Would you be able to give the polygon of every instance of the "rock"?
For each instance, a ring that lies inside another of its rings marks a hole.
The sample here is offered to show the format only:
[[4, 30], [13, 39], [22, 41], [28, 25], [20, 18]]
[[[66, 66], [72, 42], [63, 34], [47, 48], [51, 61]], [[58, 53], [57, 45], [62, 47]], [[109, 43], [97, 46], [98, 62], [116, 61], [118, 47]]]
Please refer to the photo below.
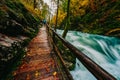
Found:
[[26, 47], [32, 38], [36, 35], [38, 31], [38, 27], [37, 26], [39, 25], [40, 19], [38, 19], [35, 15], [30, 13], [24, 6], [24, 5], [19, 2], [19, 0], [0, 0], [0, 79], [2, 80], [6, 80], [5, 78], [7, 77], [12, 70], [14, 68], [15, 68], [21, 59], [25, 55], [25, 51], [27, 51]]

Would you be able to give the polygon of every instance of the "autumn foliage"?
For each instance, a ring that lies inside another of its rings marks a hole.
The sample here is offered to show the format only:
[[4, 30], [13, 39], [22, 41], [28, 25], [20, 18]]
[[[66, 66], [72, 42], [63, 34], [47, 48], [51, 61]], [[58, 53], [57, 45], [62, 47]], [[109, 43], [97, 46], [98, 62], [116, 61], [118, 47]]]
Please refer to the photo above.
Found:
[[[108, 32], [113, 29], [119, 28], [120, 26], [120, 8], [119, 10], [120, 4], [120, 0], [71, 0], [70, 5], [70, 29], [73, 30], [78, 30], [84, 32], [99, 34], [104, 34]], [[69, 0], [64, 0], [66, 1], [63, 1], [61, 5], [61, 9], [58, 11], [63, 12], [59, 14], [59, 17], [58, 22], [62, 30], [63, 28], [64, 30], [65, 19], [66, 21], [66, 15], [63, 14], [67, 13], [66, 12], [67, 1]], [[52, 20], [53, 24], [55, 21], [54, 17]], [[65, 18], [60, 18], [60, 16], [63, 16], [64, 15], [64, 17]]]

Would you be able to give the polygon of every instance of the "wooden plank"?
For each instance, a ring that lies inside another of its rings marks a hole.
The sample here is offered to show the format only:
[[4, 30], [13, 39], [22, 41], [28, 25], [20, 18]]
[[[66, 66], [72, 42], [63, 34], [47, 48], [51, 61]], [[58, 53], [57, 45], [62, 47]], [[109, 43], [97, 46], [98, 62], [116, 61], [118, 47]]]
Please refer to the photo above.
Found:
[[[19, 67], [14, 73], [14, 80], [60, 80], [60, 77], [59, 79], [57, 72], [58, 74], [54, 61], [53, 57], [52, 59], [50, 52], [51, 54], [51, 48], [48, 42], [48, 39], [46, 29], [47, 28], [44, 27], [40, 28], [40, 30], [38, 34], [30, 43], [28, 47], [28, 51], [26, 56], [25, 57], [22, 61], [21, 67], [20, 65]], [[57, 74], [54, 74], [55, 73]]]

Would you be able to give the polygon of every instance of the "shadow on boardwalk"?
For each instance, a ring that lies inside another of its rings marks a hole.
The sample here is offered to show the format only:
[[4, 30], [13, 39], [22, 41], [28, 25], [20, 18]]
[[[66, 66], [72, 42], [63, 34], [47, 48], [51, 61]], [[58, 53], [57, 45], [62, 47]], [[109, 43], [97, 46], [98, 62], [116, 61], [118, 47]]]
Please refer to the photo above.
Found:
[[51, 54], [51, 48], [50, 48], [47, 36], [46, 28], [45, 27], [41, 27], [43, 28], [40, 28], [40, 30], [38, 34], [30, 43], [28, 47], [28, 51], [26, 57], [23, 59], [22, 64], [14, 74], [15, 78], [14, 76], [14, 80], [59, 80], [59, 78], [57, 76], [56, 68], [54, 62], [53, 57], [52, 59], [50, 52]]

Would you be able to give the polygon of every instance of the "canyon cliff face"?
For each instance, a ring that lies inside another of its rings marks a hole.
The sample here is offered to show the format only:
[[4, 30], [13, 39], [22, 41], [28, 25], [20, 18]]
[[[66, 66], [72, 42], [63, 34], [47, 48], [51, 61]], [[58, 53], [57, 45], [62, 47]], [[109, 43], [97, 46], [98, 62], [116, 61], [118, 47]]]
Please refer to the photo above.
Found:
[[18, 1], [20, 0], [1, 0], [0, 3], [0, 78], [1, 80], [5, 80], [9, 75], [12, 71], [13, 70], [14, 70], [16, 66], [20, 64], [20, 59], [24, 56], [27, 49], [26, 47], [31, 39], [37, 34], [39, 26], [38, 26], [40, 23], [40, 19], [35, 15], [31, 13], [25, 8], [23, 4]]

